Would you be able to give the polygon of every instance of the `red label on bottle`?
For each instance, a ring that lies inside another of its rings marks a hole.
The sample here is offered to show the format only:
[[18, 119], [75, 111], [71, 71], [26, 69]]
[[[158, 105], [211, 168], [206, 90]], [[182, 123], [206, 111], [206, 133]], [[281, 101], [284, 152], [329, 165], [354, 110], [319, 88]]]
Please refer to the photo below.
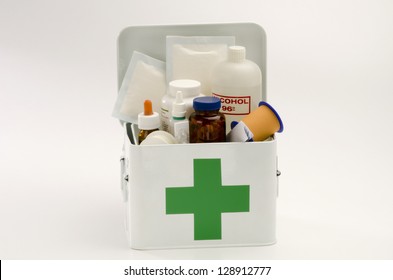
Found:
[[221, 112], [228, 115], [246, 115], [250, 113], [251, 111], [251, 96], [226, 96], [215, 93], [211, 94], [221, 99]]

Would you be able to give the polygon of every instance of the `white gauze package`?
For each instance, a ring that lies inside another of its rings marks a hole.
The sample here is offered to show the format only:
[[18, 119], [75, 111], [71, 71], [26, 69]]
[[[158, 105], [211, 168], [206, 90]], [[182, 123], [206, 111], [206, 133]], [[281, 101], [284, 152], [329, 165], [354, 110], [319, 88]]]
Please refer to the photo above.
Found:
[[227, 50], [229, 46], [235, 45], [235, 36], [166, 36], [166, 60], [167, 65], [166, 70], [168, 84], [171, 80], [184, 79], [190, 79], [199, 81], [201, 84], [201, 93], [205, 95], [211, 95], [211, 76], [212, 70], [219, 62], [224, 61], [227, 57]]
[[112, 116], [126, 122], [134, 123], [136, 124], [138, 120], [138, 114], [144, 111], [144, 101], [148, 99], [152, 101], [154, 111], [159, 113], [162, 98], [166, 91], [165, 68], [165, 62], [161, 61], [139, 52], [134, 51], [130, 62], [120, 88], [118, 96], [113, 111]]

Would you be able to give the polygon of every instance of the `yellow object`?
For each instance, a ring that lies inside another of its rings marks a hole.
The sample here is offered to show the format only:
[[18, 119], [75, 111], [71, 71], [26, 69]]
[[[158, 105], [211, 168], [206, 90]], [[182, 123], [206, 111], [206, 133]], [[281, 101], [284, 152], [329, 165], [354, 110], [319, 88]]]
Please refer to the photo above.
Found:
[[243, 118], [239, 123], [235, 124], [230, 132], [227, 136], [227, 141], [232, 142], [264, 141], [266, 140], [276, 132], [283, 132], [283, 124], [280, 117], [273, 107], [267, 103], [263, 101], [259, 103], [259, 107]]
[[264, 141], [276, 132], [279, 131], [282, 125], [277, 114], [272, 110], [271, 106], [266, 106], [267, 103], [262, 105], [245, 117], [242, 120], [253, 134], [254, 135], [253, 140], [256, 141]]

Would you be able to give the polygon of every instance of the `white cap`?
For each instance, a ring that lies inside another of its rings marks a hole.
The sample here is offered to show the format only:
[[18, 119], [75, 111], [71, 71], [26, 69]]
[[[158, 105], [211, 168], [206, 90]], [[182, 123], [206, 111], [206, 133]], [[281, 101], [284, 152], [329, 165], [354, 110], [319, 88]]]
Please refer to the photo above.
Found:
[[185, 98], [194, 96], [198, 96], [201, 92], [201, 84], [199, 81], [187, 79], [180, 79], [178, 80], [174, 80], [169, 83], [169, 94], [172, 96], [176, 96], [177, 91], [181, 91], [183, 93], [183, 97]]
[[172, 117], [181, 118], [185, 118], [186, 114], [186, 105], [184, 101], [183, 100], [183, 96], [182, 91], [177, 91], [176, 94], [176, 99], [173, 104], [172, 107]]
[[141, 130], [149, 130], [158, 129], [160, 126], [160, 121], [159, 114], [155, 112], [154, 111], [152, 115], [144, 115], [144, 113], [142, 113], [138, 114], [138, 128]]
[[233, 62], [241, 62], [245, 60], [246, 56], [246, 51], [245, 47], [241, 46], [230, 46], [228, 49], [228, 61]]
[[138, 128], [141, 130], [149, 130], [158, 129], [160, 126], [160, 118], [158, 113], [152, 111], [152, 104], [150, 100], [145, 100], [144, 105], [144, 112], [138, 114]]

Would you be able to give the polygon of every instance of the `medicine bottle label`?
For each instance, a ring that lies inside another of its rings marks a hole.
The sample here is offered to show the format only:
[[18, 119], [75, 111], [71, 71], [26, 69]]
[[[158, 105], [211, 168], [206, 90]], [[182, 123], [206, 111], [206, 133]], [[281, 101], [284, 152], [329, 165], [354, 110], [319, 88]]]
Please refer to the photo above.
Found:
[[167, 107], [162, 106], [161, 109], [160, 115], [161, 123], [161, 129], [167, 132], [169, 132], [170, 128], [169, 126], [170, 124], [170, 116], [171, 118], [169, 111]]
[[222, 95], [215, 93], [211, 94], [221, 99], [221, 112], [227, 115], [246, 115], [250, 113], [251, 111], [251, 96], [228, 96]]

